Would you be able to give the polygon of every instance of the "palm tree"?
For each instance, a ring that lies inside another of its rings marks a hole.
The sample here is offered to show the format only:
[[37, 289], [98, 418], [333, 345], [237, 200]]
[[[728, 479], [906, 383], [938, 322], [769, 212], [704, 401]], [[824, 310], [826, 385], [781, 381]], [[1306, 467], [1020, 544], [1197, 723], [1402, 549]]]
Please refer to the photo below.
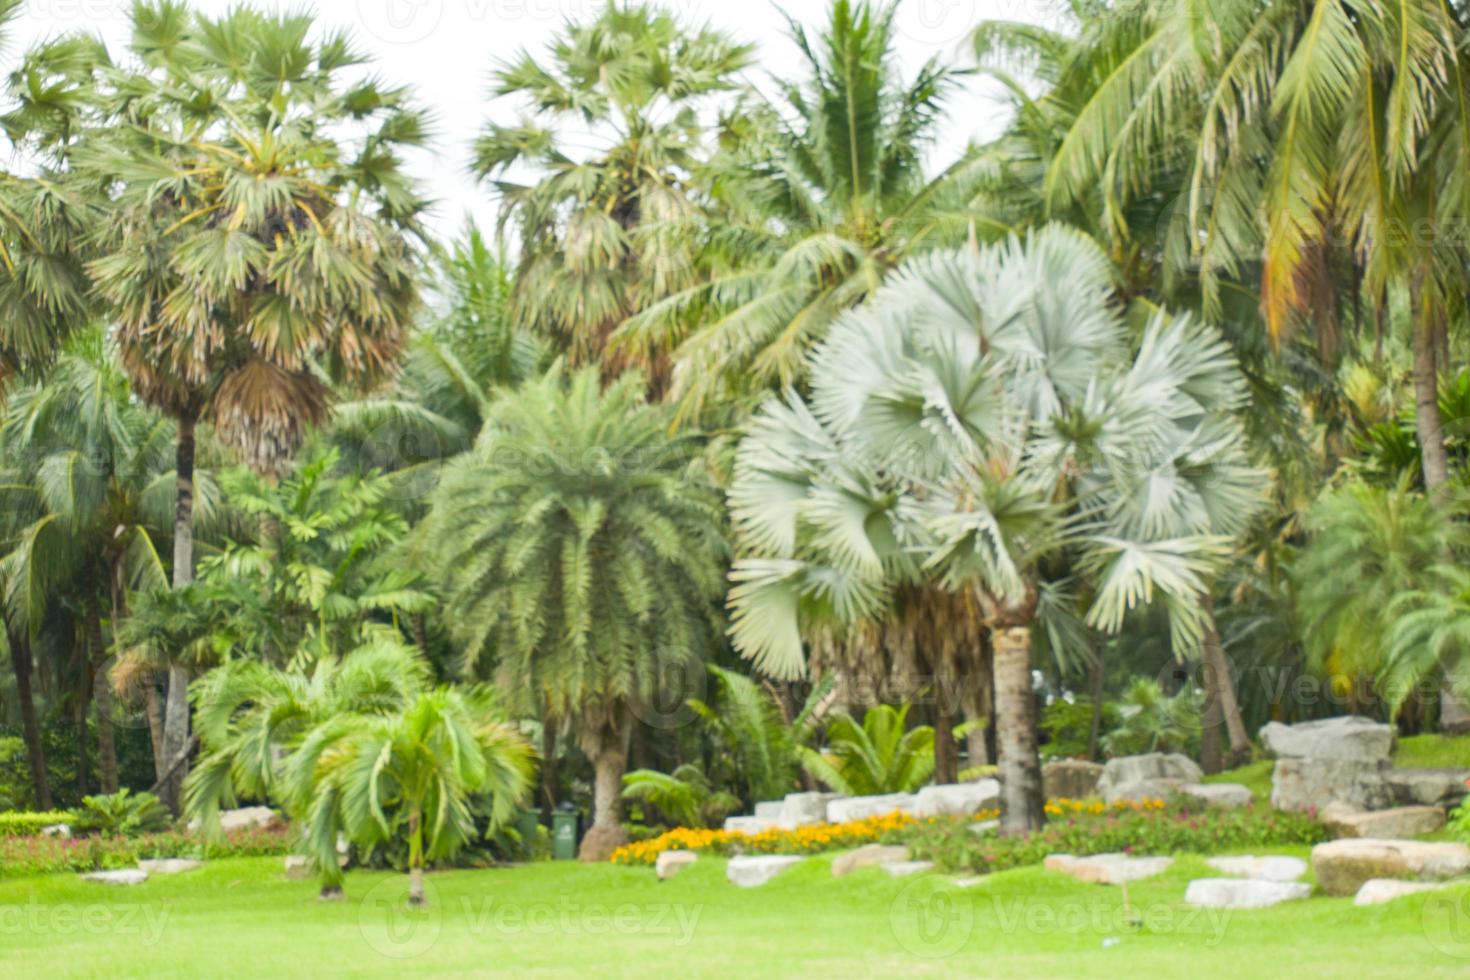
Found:
[[1177, 650], [1197, 649], [1203, 637], [1201, 599], [1232, 535], [1248, 520], [1260, 496], [1261, 474], [1245, 465], [1235, 411], [1244, 399], [1244, 384], [1220, 336], [1190, 319], [1155, 314], [1131, 351], [1122, 317], [1112, 305], [1108, 258], [1095, 244], [1070, 231], [1050, 226], [1029, 238], [976, 251], [938, 252], [910, 262], [867, 306], [846, 316], [811, 360], [811, 397], [770, 402], [755, 419], [741, 448], [731, 498], [739, 548], [731, 594], [735, 645], [763, 671], [788, 678], [803, 671], [802, 626], [879, 620], [900, 585], [935, 583], [976, 597], [993, 645], [997, 727], [1007, 832], [1029, 832], [1042, 821], [1032, 684], [1033, 631], [1045, 586], [1079, 594], [1072, 579], [1088, 580], [1087, 624], [1105, 631], [1117, 631], [1130, 610], [1158, 596], [1169, 610]]
[[908, 706], [876, 705], [865, 711], [861, 725], [848, 714], [838, 714], [830, 723], [827, 730], [828, 749], [824, 753], [805, 747], [801, 763], [810, 774], [836, 792], [851, 796], [913, 792], [928, 782], [935, 769], [935, 730], [928, 726], [907, 727]]
[[[180, 588], [193, 579], [192, 513], [195, 427], [209, 420], [221, 439], [263, 472], [275, 472], [298, 446], [309, 426], [326, 418], [333, 382], [370, 383], [391, 371], [417, 300], [417, 259], [409, 241], [423, 205], [399, 167], [396, 150], [421, 141], [424, 125], [403, 91], [356, 79], [360, 58], [339, 33], [308, 42], [309, 17], [264, 15], [243, 7], [214, 20], [171, 0], [138, 3], [132, 11], [134, 63], [108, 71], [81, 158], [111, 197], [106, 220], [99, 223], [90, 271], [115, 323], [120, 355], [138, 395], [177, 424], [173, 583]], [[175, 760], [187, 741], [187, 673], [171, 667], [164, 738], [167, 757]], [[162, 797], [177, 809], [178, 780], [170, 781]]]
[[508, 823], [529, 791], [534, 769], [534, 752], [512, 724], [503, 721], [494, 692], [484, 687], [461, 689], [442, 687], [421, 693], [393, 714], [348, 714], [327, 720], [305, 735], [287, 763], [288, 788], [298, 812], [305, 812], [303, 835], [322, 870], [336, 867], [339, 831], [363, 849], [401, 840], [408, 844], [409, 905], [426, 904], [423, 875], [427, 862], [450, 858], [479, 834], [470, 806], [471, 797], [490, 797], [490, 830]]
[[[626, 359], [606, 352], [609, 335], [629, 315], [693, 281], [700, 202], [695, 179], [709, 152], [700, 113], [733, 88], [754, 51], [709, 28], [690, 25], [669, 12], [646, 6], [610, 4], [592, 20], [569, 25], [540, 62], [527, 52], [496, 70], [493, 94], [520, 98], [533, 113], [513, 124], [491, 123], [475, 144], [474, 170], [481, 179], [497, 178], [493, 185], [503, 203], [501, 222], [516, 224], [521, 244], [514, 308], [518, 319], [556, 341], [574, 366], [601, 363], [609, 375], [627, 366]], [[657, 390], [662, 381], [661, 350], [653, 346], [639, 360]], [[530, 168], [538, 178], [521, 185], [501, 178], [513, 168]], [[592, 148], [579, 148], [590, 130]]]
[[954, 186], [963, 185], [964, 167], [926, 181], [923, 170], [924, 151], [938, 133], [946, 100], [958, 73], [931, 60], [909, 81], [895, 74], [895, 5], [834, 0], [825, 32], [814, 38], [792, 18], [790, 32], [804, 58], [802, 78], [776, 80], [777, 98], [741, 105], [727, 117], [732, 149], [711, 163], [718, 208], [707, 236], [701, 279], [637, 311], [620, 330], [619, 342], [638, 349], [677, 346], [675, 391], [692, 415], [720, 397], [760, 395], [775, 387], [796, 384], [804, 378], [808, 354], [842, 312], [862, 302], [906, 256], [940, 243], [964, 241], [971, 218]]
[[1390, 714], [1396, 716], [1411, 695], [1446, 689], [1461, 699], [1470, 696], [1470, 642], [1470, 577], [1459, 565], [1436, 565], [1430, 578], [1431, 588], [1407, 591], [1398, 596], [1388, 610], [1392, 625], [1389, 632], [1386, 657], [1378, 679], [1379, 690], [1385, 694]]
[[643, 403], [640, 380], [632, 375], [614, 381], [603, 393], [596, 369], [585, 369], [565, 381], [558, 372], [496, 400], [475, 450], [449, 465], [417, 537], [414, 559], [436, 576], [447, 621], [464, 654], [463, 670], [488, 673], [518, 708], [554, 724], [569, 720], [595, 770], [595, 820], [581, 847], [583, 859], [601, 860], [623, 840], [619, 817], [623, 774], [635, 717], [669, 679], [699, 670], [720, 644], [718, 603], [725, 567], [721, 503], [701, 465], [693, 438], [669, 435], [668, 413]]

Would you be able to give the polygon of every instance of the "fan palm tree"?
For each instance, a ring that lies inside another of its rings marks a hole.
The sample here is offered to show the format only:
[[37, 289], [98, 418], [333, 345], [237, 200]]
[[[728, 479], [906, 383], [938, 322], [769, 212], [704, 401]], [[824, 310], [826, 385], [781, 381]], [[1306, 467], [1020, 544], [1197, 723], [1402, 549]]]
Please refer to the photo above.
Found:
[[825, 30], [814, 38], [793, 17], [789, 31], [803, 57], [801, 77], [774, 79], [778, 94], [771, 100], [748, 100], [728, 116], [730, 150], [710, 164], [718, 207], [708, 232], [701, 279], [648, 305], [630, 317], [619, 333], [620, 342], [638, 348], [677, 346], [675, 392], [692, 415], [717, 398], [754, 396], [804, 380], [808, 354], [842, 312], [862, 302], [906, 256], [941, 243], [963, 241], [970, 228], [970, 213], [953, 188], [964, 183], [962, 165], [933, 179], [924, 178], [924, 152], [937, 135], [957, 72], [931, 59], [908, 81], [896, 73], [896, 5], [834, 0]]
[[[326, 418], [333, 382], [370, 383], [390, 373], [417, 303], [417, 261], [410, 243], [423, 204], [398, 166], [397, 148], [422, 141], [424, 125], [403, 91], [358, 78], [359, 57], [340, 33], [309, 41], [310, 17], [262, 15], [244, 6], [214, 20], [171, 0], [138, 3], [132, 10], [132, 62], [108, 71], [79, 160], [110, 194], [106, 220], [99, 223], [89, 272], [116, 325], [116, 341], [137, 395], [172, 418], [177, 425], [173, 581], [180, 588], [193, 579], [192, 515], [195, 426], [205, 419], [256, 468], [274, 473], [299, 445], [308, 426]], [[172, 760], [187, 741], [187, 674], [177, 665], [170, 672], [164, 747]], [[178, 782], [163, 786], [165, 802], [178, 807]]]
[[731, 499], [739, 549], [731, 596], [735, 645], [763, 671], [792, 677], [804, 670], [803, 627], [820, 629], [882, 618], [898, 586], [928, 582], [973, 595], [980, 606], [994, 652], [997, 730], [1007, 832], [1032, 831], [1042, 820], [1032, 684], [1032, 637], [1040, 598], [1060, 568], [1089, 582], [1088, 625], [1117, 631], [1131, 609], [1159, 597], [1169, 610], [1177, 649], [1197, 649], [1203, 635], [1201, 598], [1229, 543], [1255, 510], [1263, 480], [1242, 456], [1240, 427], [1232, 414], [1244, 397], [1244, 384], [1220, 336], [1193, 320], [1156, 314], [1131, 351], [1123, 321], [1112, 304], [1108, 258], [1095, 244], [1068, 230], [1049, 226], [1029, 238], [976, 251], [938, 252], [912, 261], [863, 308], [846, 316], [811, 360], [812, 395], [770, 402], [755, 419], [741, 447]]
[[490, 675], [517, 707], [556, 724], [569, 720], [595, 770], [595, 820], [581, 847], [584, 859], [602, 859], [623, 840], [619, 817], [623, 774], [636, 711], [659, 695], [663, 681], [699, 670], [720, 645], [718, 600], [725, 568], [721, 501], [700, 466], [695, 442], [688, 436], [670, 436], [667, 412], [644, 404], [637, 376], [619, 378], [603, 392], [596, 369], [585, 369], [567, 380], [558, 372], [496, 400], [475, 450], [449, 465], [416, 538], [414, 559], [433, 572], [444, 602], [445, 616], [464, 656], [463, 669]]
[[[496, 70], [493, 94], [520, 98], [532, 112], [516, 123], [489, 125], [474, 146], [474, 170], [481, 179], [490, 179], [503, 204], [502, 223], [515, 223], [521, 243], [514, 307], [518, 319], [555, 340], [574, 366], [600, 363], [609, 375], [627, 366], [627, 361], [606, 351], [609, 334], [631, 313], [691, 283], [695, 273], [695, 242], [701, 207], [694, 178], [710, 151], [699, 114], [738, 84], [738, 75], [751, 61], [753, 50], [709, 28], [690, 25], [672, 13], [647, 6], [613, 3], [589, 21], [569, 25], [541, 61], [525, 52]], [[661, 353], [655, 347], [639, 360], [657, 389], [662, 380]], [[538, 179], [524, 185], [501, 176], [517, 167], [530, 168]], [[590, 130], [592, 149], [577, 149]]]
[[908, 706], [875, 705], [865, 711], [861, 725], [847, 714], [838, 714], [827, 726], [827, 752], [803, 748], [802, 766], [814, 777], [836, 792], [851, 796], [913, 792], [928, 782], [934, 771], [935, 762], [934, 729], [929, 726], [907, 727]]
[[338, 835], [341, 831], [362, 849], [397, 841], [407, 842], [410, 882], [409, 905], [426, 905], [423, 874], [427, 862], [450, 858], [479, 834], [470, 807], [471, 797], [489, 797], [491, 830], [508, 823], [529, 791], [534, 770], [534, 752], [514, 726], [504, 721], [493, 691], [484, 687], [461, 689], [442, 687], [421, 693], [393, 714], [341, 714], [306, 733], [286, 765], [287, 786], [297, 812], [305, 812], [303, 835], [320, 869], [336, 868]]

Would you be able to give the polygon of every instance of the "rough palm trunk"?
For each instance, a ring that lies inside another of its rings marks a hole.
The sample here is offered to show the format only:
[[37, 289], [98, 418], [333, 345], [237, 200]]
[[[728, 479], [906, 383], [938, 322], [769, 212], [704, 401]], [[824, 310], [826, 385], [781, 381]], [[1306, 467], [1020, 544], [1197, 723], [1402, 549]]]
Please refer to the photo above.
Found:
[[1437, 393], [1438, 373], [1434, 348], [1433, 321], [1422, 308], [1422, 291], [1417, 281], [1412, 291], [1414, 312], [1413, 345], [1414, 377], [1417, 433], [1419, 438], [1425, 483], [1432, 495], [1437, 495], [1448, 482], [1448, 464]]
[[991, 658], [987, 650], [978, 663], [974, 664], [974, 674], [966, 680], [961, 706], [968, 729], [966, 737], [967, 762], [970, 767], [989, 765], [991, 760], [987, 738], [987, 727], [993, 713], [993, 680], [991, 672]]
[[1212, 605], [1207, 602], [1203, 649], [1204, 675], [1206, 694], [1212, 710], [1216, 710], [1228, 738], [1229, 752], [1228, 763], [1232, 768], [1248, 762], [1251, 756], [1251, 743], [1242, 717], [1233, 675], [1218, 632]]
[[408, 899], [408, 904], [412, 907], [423, 907], [426, 903], [424, 879], [424, 854], [422, 824], [422, 815], [415, 809], [410, 813], [408, 830], [410, 843], [409, 866], [410, 885]]
[[46, 767], [42, 737], [35, 707], [32, 680], [33, 668], [29, 645], [24, 639], [12, 633], [7, 636], [16, 684], [22, 723], [22, 734], [26, 749], [32, 784], [33, 802], [38, 811], [50, 811], [53, 804]]
[[153, 758], [155, 782], [161, 779], [166, 767], [165, 758], [163, 754], [163, 705], [153, 676], [151, 674], [145, 681], [145, 710]]
[[1044, 820], [1042, 779], [1038, 751], [1031, 660], [1030, 626], [1003, 626], [993, 631], [996, 719], [1002, 806], [1001, 831], [1007, 835], [1019, 835], [1041, 829]]
[[73, 714], [73, 720], [78, 756], [76, 775], [77, 796], [82, 797], [89, 795], [91, 783], [87, 717], [96, 676], [83, 652], [81, 656], [81, 681], [76, 691]]
[[[174, 527], [172, 584], [176, 590], [193, 582], [193, 540], [192, 536], [194, 484], [195, 420], [191, 417], [179, 418], [176, 451], [176, 505]], [[181, 812], [181, 791], [188, 764], [179, 764], [179, 754], [185, 751], [189, 730], [188, 673], [181, 664], [174, 662], [169, 665], [163, 732], [163, 754], [168, 775], [161, 787], [160, 797], [176, 816]]]
[[936, 706], [934, 732], [935, 771], [934, 782], [943, 785], [956, 783], [958, 779], [958, 765], [957, 752], [952, 715], [944, 703], [945, 699], [941, 696]]
[[556, 796], [557, 776], [556, 758], [557, 744], [557, 734], [555, 725], [550, 719], [543, 721], [541, 775], [542, 782], [541, 789], [541, 822], [549, 829], [552, 825], [552, 818], [557, 802]]
[[591, 755], [595, 773], [594, 790], [594, 817], [592, 826], [584, 837], [579, 852], [579, 859], [588, 862], [602, 862], [627, 841], [626, 835], [621, 825], [622, 809], [622, 780], [626, 767], [631, 727], [625, 721], [614, 729], [609, 726], [604, 728]]
[[99, 604], [94, 594], [90, 595], [86, 604], [86, 627], [94, 673], [92, 697], [96, 708], [98, 731], [98, 776], [101, 790], [105, 795], [118, 791], [118, 767], [112, 715], [112, 695], [106, 668], [106, 648], [101, 630]]
[[1106, 649], [1104, 644], [1097, 644], [1095, 650], [1095, 657], [1091, 668], [1089, 686], [1092, 708], [1088, 747], [1088, 758], [1093, 761], [1099, 760], [1100, 756], [1103, 717], [1105, 681], [1105, 663]]

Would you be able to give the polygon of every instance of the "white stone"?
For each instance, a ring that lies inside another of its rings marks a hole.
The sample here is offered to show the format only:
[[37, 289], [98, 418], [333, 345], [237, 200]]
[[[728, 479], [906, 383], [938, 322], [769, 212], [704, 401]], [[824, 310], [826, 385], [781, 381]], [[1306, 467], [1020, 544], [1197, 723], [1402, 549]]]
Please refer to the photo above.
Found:
[[1306, 883], [1234, 878], [1213, 878], [1192, 880], [1185, 891], [1185, 904], [1212, 908], [1251, 909], [1268, 907], [1287, 901], [1307, 898], [1311, 893], [1311, 886]]
[[888, 815], [896, 812], [913, 813], [916, 803], [916, 797], [912, 794], [890, 794], [886, 795], [840, 798], [831, 800], [826, 806], [826, 822], [831, 823], [843, 823], [855, 820]]
[[[275, 826], [282, 822], [280, 815], [271, 808], [261, 806], [222, 811], [219, 815], [220, 829], [225, 832], [246, 829]], [[188, 827], [190, 831], [199, 831], [202, 822], [196, 818], [189, 822]]]
[[988, 876], [971, 876], [967, 877], [955, 879], [955, 885], [962, 889], [966, 889], [977, 886], [985, 882]]
[[1372, 879], [1389, 878], [1441, 881], [1470, 873], [1470, 847], [1456, 842], [1432, 842], [1362, 838], [1348, 838], [1317, 845], [1311, 851], [1312, 868], [1319, 884], [1328, 894], [1343, 896], [1355, 894], [1364, 883]]
[[1171, 867], [1174, 859], [1170, 857], [1133, 857], [1120, 852], [1082, 857], [1066, 854], [1052, 854], [1044, 860], [1044, 869], [1065, 874], [1087, 883], [1118, 884], [1149, 878], [1159, 874]]
[[1394, 727], [1362, 717], [1350, 716], [1288, 725], [1271, 721], [1259, 731], [1261, 742], [1267, 754], [1277, 759], [1298, 758], [1350, 760], [1369, 762], [1389, 761], [1394, 745]]
[[1297, 882], [1309, 869], [1305, 860], [1287, 856], [1244, 856], [1208, 858], [1206, 863], [1211, 867], [1225, 874], [1251, 879], [1281, 882]]
[[817, 792], [789, 793], [782, 802], [780, 811], [774, 815], [783, 829], [794, 829], [798, 827], [819, 824], [826, 820], [828, 804], [834, 800], [841, 798], [839, 794]]
[[1363, 884], [1355, 895], [1354, 902], [1355, 906], [1364, 906], [1382, 904], [1410, 894], [1439, 890], [1447, 887], [1446, 883], [1411, 882], [1394, 879], [1371, 879]]
[[66, 824], [53, 824], [42, 828], [40, 834], [45, 837], [66, 838], [71, 838], [73, 834], [71, 826]]
[[1179, 791], [1183, 794], [1200, 799], [1212, 805], [1227, 807], [1250, 807], [1254, 802], [1254, 796], [1248, 788], [1240, 784], [1224, 783], [1215, 784], [1190, 784], [1182, 785]]
[[172, 875], [198, 869], [204, 866], [204, 861], [191, 859], [174, 858], [170, 859], [148, 860], [139, 860], [139, 869], [149, 874]]
[[834, 877], [843, 877], [852, 872], [863, 868], [908, 860], [910, 856], [909, 848], [903, 846], [872, 843], [840, 855], [833, 861], [831, 869]]
[[892, 877], [904, 877], [932, 871], [936, 865], [931, 861], [902, 861], [882, 864], [883, 869]]
[[311, 876], [311, 863], [309, 858], [297, 855], [287, 855], [284, 860], [284, 870], [286, 878], [290, 880], [308, 880]]
[[756, 816], [736, 816], [727, 818], [724, 822], [723, 829], [728, 832], [752, 835], [779, 828], [780, 822], [775, 819]]
[[971, 783], [927, 786], [918, 791], [913, 812], [916, 817], [927, 817], [948, 815], [969, 816], [982, 810], [998, 808], [1000, 801], [1000, 785], [997, 779], [982, 779]]
[[149, 877], [147, 872], [139, 869], [125, 869], [121, 870], [99, 871], [82, 875], [83, 880], [91, 882], [123, 886], [135, 886], [144, 883]]
[[783, 799], [773, 801], [762, 801], [755, 804], [753, 815], [758, 818], [776, 820], [781, 817], [784, 804]]
[[970, 832], [981, 835], [999, 831], [1000, 822], [997, 818], [973, 823], [969, 827]]
[[785, 869], [803, 860], [801, 856], [784, 856], [764, 855], [762, 856], [740, 856], [731, 858], [727, 865], [726, 874], [729, 881], [739, 887], [749, 888], [764, 885]]
[[1136, 800], [1146, 798], [1163, 798], [1178, 791], [1185, 785], [1199, 784], [1203, 778], [1203, 772], [1196, 763], [1183, 754], [1148, 753], [1140, 755], [1115, 758], [1108, 761], [1098, 782], [1098, 791], [1105, 801], [1110, 803], [1122, 800]]
[[668, 880], [698, 860], [698, 852], [682, 850], [667, 850], [660, 852], [656, 860], [656, 875], [659, 880]]
[[1434, 806], [1409, 806], [1370, 812], [1358, 812], [1337, 803], [1322, 810], [1320, 818], [1334, 836], [1340, 838], [1363, 838], [1398, 839], [1415, 837], [1437, 832], [1445, 826], [1446, 818], [1443, 810]]

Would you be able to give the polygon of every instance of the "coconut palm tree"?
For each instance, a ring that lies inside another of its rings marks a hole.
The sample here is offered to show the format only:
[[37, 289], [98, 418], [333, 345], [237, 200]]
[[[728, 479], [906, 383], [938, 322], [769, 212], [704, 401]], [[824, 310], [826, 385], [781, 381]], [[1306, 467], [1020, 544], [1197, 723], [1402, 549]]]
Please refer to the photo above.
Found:
[[[176, 588], [193, 579], [192, 517], [195, 428], [203, 420], [264, 473], [277, 471], [301, 442], [308, 427], [326, 418], [334, 383], [370, 383], [390, 373], [417, 303], [417, 260], [411, 241], [423, 203], [399, 167], [397, 150], [422, 141], [423, 121], [404, 93], [359, 77], [360, 58], [340, 33], [309, 41], [310, 17], [265, 15], [242, 6], [215, 20], [170, 0], [138, 3], [132, 10], [132, 60], [106, 72], [79, 162], [108, 192], [111, 204], [97, 228], [90, 274], [116, 325], [115, 339], [137, 395], [175, 420], [177, 497], [172, 572]], [[187, 742], [187, 673], [171, 667], [164, 747], [172, 760]], [[178, 808], [177, 780], [164, 787], [163, 799]]]
[[722, 509], [690, 436], [670, 436], [668, 412], [644, 404], [640, 380], [632, 375], [614, 381], [603, 393], [597, 370], [585, 369], [566, 380], [557, 372], [496, 400], [475, 450], [449, 465], [416, 538], [413, 559], [435, 575], [448, 623], [464, 654], [464, 671], [489, 675], [517, 708], [556, 724], [569, 721], [596, 772], [594, 824], [581, 845], [584, 859], [603, 859], [623, 840], [619, 818], [622, 784], [634, 721], [669, 679], [696, 675], [721, 644], [718, 602], [725, 568]]
[[[609, 335], [629, 315], [694, 280], [700, 202], [695, 176], [711, 151], [700, 115], [735, 86], [754, 51], [709, 28], [692, 25], [666, 11], [640, 5], [610, 4], [593, 19], [568, 25], [541, 61], [525, 51], [495, 71], [493, 94], [521, 99], [530, 112], [515, 123], [491, 123], [475, 143], [474, 171], [492, 184], [503, 204], [501, 222], [517, 227], [520, 248], [514, 308], [518, 319], [554, 340], [573, 366], [601, 363], [609, 375], [628, 366], [627, 358], [606, 352]], [[662, 380], [661, 350], [651, 346], [638, 360], [657, 388]], [[503, 178], [513, 168], [529, 168], [537, 179], [524, 185]]]
[[803, 625], [872, 621], [884, 615], [898, 586], [932, 582], [976, 597], [994, 650], [997, 728], [1007, 833], [1033, 830], [1042, 820], [1032, 681], [1033, 631], [1044, 586], [1088, 581], [1087, 624], [1105, 631], [1119, 630], [1130, 610], [1157, 597], [1168, 608], [1177, 649], [1197, 648], [1203, 637], [1201, 598], [1230, 541], [1256, 508], [1263, 480], [1245, 461], [1235, 412], [1244, 397], [1243, 381], [1219, 335], [1193, 320], [1156, 314], [1133, 347], [1111, 297], [1110, 266], [1100, 247], [1071, 231], [1049, 226], [1029, 238], [976, 251], [938, 252], [912, 261], [864, 307], [847, 315], [811, 360], [812, 395], [770, 402], [753, 421], [741, 449], [730, 499], [740, 552], [732, 572], [731, 602], [735, 645], [763, 671], [788, 678], [804, 670]]
[[534, 752], [513, 724], [504, 721], [494, 692], [484, 686], [465, 689], [442, 687], [420, 693], [394, 713], [338, 715], [306, 733], [285, 767], [288, 788], [297, 810], [305, 813], [303, 836], [324, 874], [337, 867], [338, 834], [343, 832], [362, 849], [397, 841], [408, 844], [409, 905], [426, 905], [423, 875], [427, 862], [450, 858], [479, 834], [470, 806], [471, 797], [490, 798], [490, 830], [508, 823], [529, 791], [534, 771]]
[[906, 256], [939, 243], [964, 241], [971, 216], [955, 186], [963, 184], [963, 166], [929, 180], [924, 176], [924, 153], [938, 132], [958, 72], [931, 59], [909, 80], [896, 73], [896, 5], [834, 0], [824, 32], [814, 37], [793, 18], [789, 31], [803, 57], [801, 76], [774, 80], [777, 94], [768, 101], [753, 97], [728, 115], [730, 151], [711, 162], [712, 178], [718, 203], [702, 258], [704, 276], [633, 314], [620, 331], [620, 342], [639, 348], [677, 346], [675, 391], [692, 415], [717, 398], [757, 395], [804, 379], [808, 354], [843, 311], [865, 300]]

